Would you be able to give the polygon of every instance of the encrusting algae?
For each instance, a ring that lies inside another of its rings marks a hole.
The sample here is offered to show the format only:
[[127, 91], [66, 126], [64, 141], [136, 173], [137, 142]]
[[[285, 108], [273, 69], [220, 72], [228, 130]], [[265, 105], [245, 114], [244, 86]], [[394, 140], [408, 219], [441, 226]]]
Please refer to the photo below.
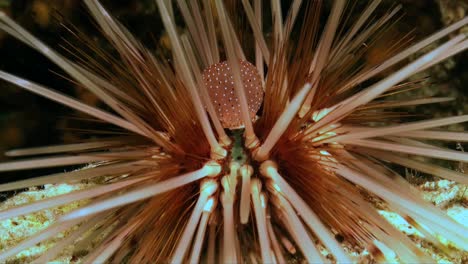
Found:
[[[0, 220], [0, 251], [10, 247], [38, 232], [48, 227], [51, 223], [55, 222], [58, 217], [86, 204], [86, 201], [78, 201], [65, 205], [43, 210], [32, 214], [23, 215], [13, 218]], [[38, 201], [69, 193], [74, 191], [81, 190], [88, 186], [85, 184], [64, 184], [51, 184], [43, 186], [43, 189], [34, 188], [30, 190], [20, 193], [0, 204], [0, 211], [32, 203]], [[15, 260], [9, 263], [27, 263], [38, 257], [48, 249], [56, 242], [53, 239], [44, 243], [39, 243], [27, 250], [25, 250], [16, 255]], [[62, 238], [68, 236], [68, 230], [57, 234], [57, 238]], [[72, 256], [73, 252], [68, 253]]]

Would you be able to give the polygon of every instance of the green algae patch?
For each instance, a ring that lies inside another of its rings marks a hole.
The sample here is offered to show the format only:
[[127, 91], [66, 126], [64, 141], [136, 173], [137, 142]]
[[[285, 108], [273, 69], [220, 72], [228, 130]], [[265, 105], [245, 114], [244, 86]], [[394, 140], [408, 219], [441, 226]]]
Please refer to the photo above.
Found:
[[[12, 218], [0, 221], [0, 251], [10, 248], [27, 238], [46, 228], [57, 220], [57, 218], [85, 204], [85, 200], [43, 210], [33, 213]], [[47, 185], [41, 190], [34, 188], [16, 195], [1, 204], [0, 205], [0, 211], [61, 195], [80, 190], [89, 185], [83, 184], [59, 184], [55, 185]], [[15, 263], [22, 263], [29, 262], [43, 253], [53, 245], [54, 239], [66, 236], [67, 231], [58, 234], [48, 241], [43, 241], [28, 249], [22, 251], [15, 256], [8, 262]]]

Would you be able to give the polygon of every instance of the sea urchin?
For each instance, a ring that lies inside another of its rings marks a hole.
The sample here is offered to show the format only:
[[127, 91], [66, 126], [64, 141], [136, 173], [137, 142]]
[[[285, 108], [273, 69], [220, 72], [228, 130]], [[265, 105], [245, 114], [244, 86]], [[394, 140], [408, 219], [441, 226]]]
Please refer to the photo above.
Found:
[[[87, 188], [0, 211], [0, 220], [10, 219], [81, 200], [78, 208], [62, 215], [46, 228], [0, 252], [0, 260], [5, 261], [40, 242], [53, 238], [55, 243], [40, 256], [28, 258], [40, 263], [53, 259], [70, 244], [89, 253], [82, 260], [86, 263], [120, 262], [143, 263], [166, 262], [245, 262], [284, 263], [292, 260], [313, 263], [332, 262], [351, 263], [349, 248], [366, 249], [378, 261], [389, 257], [389, 252], [394, 252], [399, 260], [406, 263], [434, 261], [410, 239], [387, 222], [378, 213], [371, 201], [400, 214], [437, 247], [468, 249], [468, 230], [422, 199], [415, 191], [390, 165], [398, 165], [466, 184], [467, 176], [415, 158], [422, 157], [463, 162], [468, 162], [468, 154], [429, 144], [423, 140], [467, 141], [467, 134], [432, 129], [468, 121], [467, 115], [407, 122], [396, 112], [386, 112], [387, 109], [447, 101], [448, 98], [422, 98], [392, 102], [389, 96], [423, 85], [420, 81], [405, 81], [411, 76], [467, 48], [468, 42], [464, 34], [456, 35], [409, 63], [406, 59], [468, 24], [466, 18], [412, 45], [408, 36], [390, 43], [370, 64], [365, 59], [366, 54], [372, 52], [376, 41], [399, 15], [399, 5], [377, 18], [372, 18], [381, 3], [377, 0], [370, 1], [354, 24], [348, 21], [353, 6], [342, 0], [333, 1], [325, 25], [321, 26], [321, 1], [293, 1], [284, 20], [280, 0], [271, 0], [271, 35], [263, 34], [262, 0], [242, 0], [240, 4], [215, 0], [193, 1], [177, 0], [178, 11], [173, 9], [172, 1], [155, 0], [170, 42], [171, 55], [154, 54], [145, 48], [95, 0], [83, 0], [96, 23], [121, 57], [115, 58], [79, 31], [70, 29], [77, 41], [94, 54], [75, 53], [74, 61], [54, 51], [4, 14], [0, 12], [0, 28], [53, 61], [76, 83], [94, 93], [110, 110], [105, 111], [1, 70], [0, 78], [120, 128], [120, 135], [89, 142], [10, 151], [9, 156], [48, 155], [43, 157], [0, 163], [0, 171], [9, 171], [83, 164], [89, 164], [82, 169], [2, 184], [1, 191], [55, 183], [88, 181]], [[229, 16], [240, 11], [250, 26], [243, 29]], [[182, 14], [187, 30], [178, 31], [174, 13]], [[440, 243], [440, 236], [449, 241], [448, 246]], [[66, 230], [67, 236], [55, 237]], [[327, 258], [321, 253], [329, 250]]]

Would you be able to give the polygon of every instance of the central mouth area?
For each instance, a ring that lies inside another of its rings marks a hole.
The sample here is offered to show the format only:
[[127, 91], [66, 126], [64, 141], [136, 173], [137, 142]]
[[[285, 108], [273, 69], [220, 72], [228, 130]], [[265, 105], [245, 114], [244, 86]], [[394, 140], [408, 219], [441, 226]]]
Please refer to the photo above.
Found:
[[[259, 161], [255, 157], [255, 149], [250, 149], [245, 146], [244, 129], [238, 129], [228, 132], [232, 143], [226, 147], [227, 153], [226, 157], [213, 162], [213, 170], [209, 177], [202, 181], [200, 191], [200, 199], [207, 199], [202, 212], [215, 215], [209, 223], [214, 226], [221, 222], [223, 231], [221, 232], [223, 239], [222, 251], [225, 258], [230, 263], [237, 263], [239, 245], [239, 234], [249, 226], [254, 226], [261, 249], [262, 258], [266, 263], [270, 263], [272, 255], [270, 249], [272, 244], [283, 243], [293, 255], [297, 250], [287, 236], [282, 236], [280, 241], [276, 240], [273, 230], [272, 215], [280, 217], [280, 222], [285, 222], [292, 236], [300, 241], [297, 245], [303, 249], [308, 260], [313, 261], [320, 260], [318, 252], [309, 252], [305, 249], [314, 248], [306, 230], [295, 210], [300, 211], [302, 216], [308, 224], [316, 223], [317, 218], [300, 197], [279, 173], [276, 163], [272, 160]], [[338, 249], [338, 244], [328, 237], [327, 245]], [[317, 228], [325, 228], [321, 226]]]

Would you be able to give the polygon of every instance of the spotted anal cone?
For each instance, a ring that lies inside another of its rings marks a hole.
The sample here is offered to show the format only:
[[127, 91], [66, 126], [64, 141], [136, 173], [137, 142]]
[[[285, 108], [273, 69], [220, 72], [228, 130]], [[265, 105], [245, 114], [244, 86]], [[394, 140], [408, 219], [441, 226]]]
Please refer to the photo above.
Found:
[[[235, 92], [233, 75], [227, 61], [225, 61], [220, 63], [214, 64], [205, 69], [203, 73], [203, 79], [222, 125], [223, 127], [231, 129], [236, 128], [243, 127], [240, 104]], [[261, 79], [255, 66], [246, 61], [240, 61], [240, 68], [243, 86], [247, 100], [250, 117], [253, 120], [262, 103], [263, 97], [263, 92]]]

